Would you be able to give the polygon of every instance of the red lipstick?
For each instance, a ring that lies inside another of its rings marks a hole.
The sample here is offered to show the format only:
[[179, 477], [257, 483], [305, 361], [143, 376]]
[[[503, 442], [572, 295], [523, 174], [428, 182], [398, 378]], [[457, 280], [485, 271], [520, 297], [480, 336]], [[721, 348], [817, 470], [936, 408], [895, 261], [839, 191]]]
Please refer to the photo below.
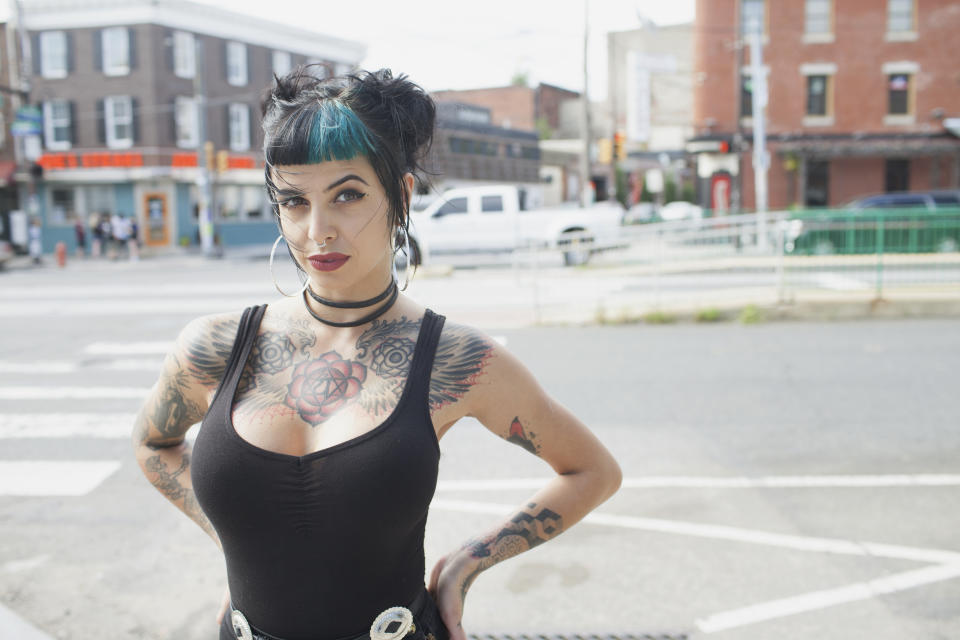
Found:
[[308, 260], [313, 267], [318, 270], [327, 272], [337, 270], [346, 263], [350, 256], [333, 252], [334, 253], [318, 254], [309, 256]]

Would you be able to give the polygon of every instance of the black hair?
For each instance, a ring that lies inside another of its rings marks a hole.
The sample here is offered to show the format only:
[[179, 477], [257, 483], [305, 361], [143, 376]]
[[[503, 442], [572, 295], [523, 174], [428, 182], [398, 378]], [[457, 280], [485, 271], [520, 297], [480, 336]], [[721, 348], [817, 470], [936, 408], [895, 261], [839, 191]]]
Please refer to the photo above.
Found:
[[433, 101], [425, 91], [402, 75], [395, 77], [389, 69], [362, 71], [322, 80], [310, 73], [311, 65], [301, 66], [282, 78], [274, 76], [275, 81], [262, 102], [266, 185], [276, 220], [280, 224], [277, 190], [272, 170], [276, 166], [310, 164], [334, 159], [341, 160], [361, 155], [366, 156], [384, 188], [388, 203], [388, 220], [396, 243], [408, 233], [410, 193], [402, 176], [409, 172], [422, 184], [426, 173], [423, 164], [433, 139], [436, 109]]

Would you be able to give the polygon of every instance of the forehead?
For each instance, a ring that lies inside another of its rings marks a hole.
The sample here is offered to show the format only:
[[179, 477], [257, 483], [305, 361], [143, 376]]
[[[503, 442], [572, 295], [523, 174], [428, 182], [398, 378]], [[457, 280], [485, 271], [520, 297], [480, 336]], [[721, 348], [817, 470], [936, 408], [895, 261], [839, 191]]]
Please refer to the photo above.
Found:
[[375, 171], [365, 156], [357, 156], [348, 160], [332, 160], [309, 164], [287, 165], [279, 165], [271, 168], [271, 177], [277, 188], [294, 187], [301, 190], [316, 189], [323, 190], [330, 184], [348, 175], [353, 174], [361, 178], [371, 186], [377, 186], [379, 182]]

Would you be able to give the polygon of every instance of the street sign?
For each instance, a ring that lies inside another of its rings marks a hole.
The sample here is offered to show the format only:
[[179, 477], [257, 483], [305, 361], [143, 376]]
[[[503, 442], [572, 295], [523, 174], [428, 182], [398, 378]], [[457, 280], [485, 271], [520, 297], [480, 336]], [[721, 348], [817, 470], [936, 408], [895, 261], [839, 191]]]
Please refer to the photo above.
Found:
[[23, 106], [18, 108], [15, 115], [15, 121], [25, 121], [29, 122], [42, 123], [43, 118], [41, 108], [34, 106]]
[[15, 137], [22, 137], [32, 135], [38, 135], [42, 133], [42, 124], [21, 120], [15, 120], [11, 127], [11, 134]]

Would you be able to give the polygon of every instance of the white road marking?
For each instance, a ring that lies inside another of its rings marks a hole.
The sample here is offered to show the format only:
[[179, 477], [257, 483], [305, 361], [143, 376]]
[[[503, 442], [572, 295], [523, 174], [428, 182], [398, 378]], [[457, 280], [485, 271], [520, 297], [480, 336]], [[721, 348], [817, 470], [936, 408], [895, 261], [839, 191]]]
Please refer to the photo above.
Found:
[[[745, 488], [752, 489], [775, 488], [847, 488], [960, 486], [960, 474], [893, 474], [889, 475], [843, 475], [797, 476], [741, 477], [656, 476], [624, 478], [621, 487], [634, 489], [653, 488]], [[538, 489], [548, 481], [548, 477], [538, 478], [509, 478], [488, 480], [440, 481], [437, 486], [437, 491], [471, 491], [478, 492], [496, 490], [523, 489]]]
[[[960, 551], [918, 548], [867, 542], [783, 534], [718, 525], [710, 525], [594, 512], [585, 517], [583, 522], [593, 524], [746, 543], [803, 551], [819, 552], [871, 557], [881, 557], [943, 564], [948, 563], [960, 563]], [[442, 510], [502, 515], [509, 515], [516, 510], [517, 506], [482, 502], [436, 499], [431, 506]]]
[[116, 461], [0, 461], [0, 495], [15, 496], [80, 496], [89, 493], [120, 468], [121, 463]]
[[0, 628], [4, 633], [4, 638], [14, 638], [18, 640], [53, 640], [52, 636], [47, 635], [34, 627], [24, 620], [11, 610], [0, 604]]
[[56, 438], [87, 437], [113, 439], [129, 437], [136, 417], [133, 413], [52, 413], [48, 414], [0, 414], [0, 439], [29, 438]]
[[826, 608], [841, 604], [864, 600], [880, 595], [892, 593], [960, 577], [960, 563], [927, 567], [892, 575], [865, 582], [856, 583], [836, 588], [812, 592], [795, 596], [753, 605], [713, 615], [696, 622], [697, 627], [704, 633], [718, 632], [759, 622]]
[[816, 279], [820, 286], [824, 288], [843, 291], [864, 290], [871, 289], [870, 285], [860, 280], [832, 273], [823, 273], [817, 275]]
[[0, 566], [0, 571], [8, 573], [14, 573], [33, 570], [45, 564], [52, 557], [48, 554], [44, 554], [33, 557], [7, 562]]
[[36, 400], [71, 399], [144, 399], [149, 391], [149, 388], [121, 387], [53, 387], [31, 386], [7, 386], [0, 388], [0, 399], [7, 400]]
[[137, 358], [124, 358], [101, 363], [91, 364], [89, 368], [94, 369], [124, 371], [150, 371], [158, 374], [163, 364], [163, 359]]
[[173, 342], [169, 341], [154, 341], [152, 342], [97, 342], [89, 344], [84, 348], [83, 352], [92, 355], [131, 355], [156, 354], [163, 355], [170, 351], [173, 346]]
[[126, 358], [113, 360], [89, 362], [45, 361], [22, 362], [10, 361], [0, 361], [0, 374], [68, 374], [80, 371], [105, 370], [110, 371], [149, 371], [158, 372], [162, 365], [162, 359], [134, 358]]
[[45, 374], [54, 373], [71, 373], [78, 370], [78, 366], [76, 363], [63, 361], [36, 361], [28, 362], [0, 361], [0, 373], [28, 374], [39, 373]]

